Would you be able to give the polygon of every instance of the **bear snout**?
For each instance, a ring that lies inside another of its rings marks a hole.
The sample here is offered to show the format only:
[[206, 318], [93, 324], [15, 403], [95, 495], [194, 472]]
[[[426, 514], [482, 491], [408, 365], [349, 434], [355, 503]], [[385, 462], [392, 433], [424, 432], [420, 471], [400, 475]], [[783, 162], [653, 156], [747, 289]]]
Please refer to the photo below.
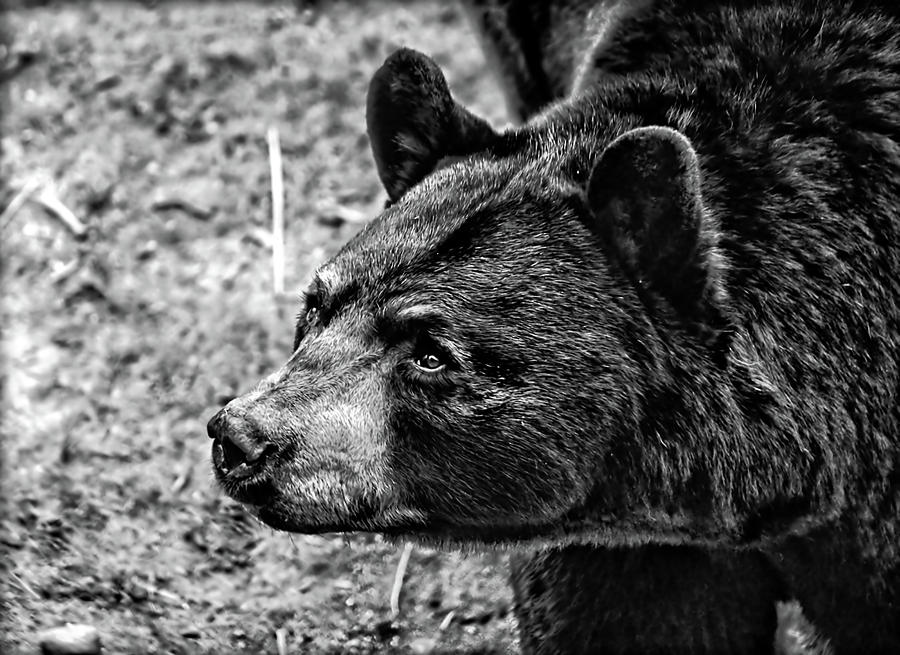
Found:
[[225, 407], [215, 414], [207, 424], [208, 435], [213, 440], [212, 455], [216, 474], [226, 479], [235, 480], [248, 478], [261, 470], [268, 456], [272, 454], [275, 448], [274, 444], [266, 439], [259, 425], [252, 417], [245, 414], [237, 414]]

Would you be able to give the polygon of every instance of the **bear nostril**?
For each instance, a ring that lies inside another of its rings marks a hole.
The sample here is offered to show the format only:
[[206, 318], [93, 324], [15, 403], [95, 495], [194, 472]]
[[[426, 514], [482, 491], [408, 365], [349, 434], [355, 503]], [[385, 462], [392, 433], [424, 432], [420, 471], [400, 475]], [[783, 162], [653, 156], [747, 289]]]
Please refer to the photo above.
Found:
[[207, 433], [210, 439], [216, 439], [220, 437], [224, 425], [227, 419], [223, 410], [219, 410], [207, 423]]
[[207, 423], [207, 431], [210, 438], [214, 439], [213, 457], [217, 467], [223, 474], [236, 473], [236, 469], [242, 468], [239, 477], [248, 475], [261, 464], [265, 455], [275, 450], [274, 445], [264, 439], [261, 432], [254, 422], [243, 415], [237, 415], [221, 410]]
[[[265, 462], [266, 456], [276, 451], [276, 446], [266, 441], [259, 442], [244, 435], [230, 434], [217, 439], [214, 443], [214, 460], [221, 473], [236, 479], [245, 478], [257, 472]], [[218, 447], [220, 454], [217, 459], [215, 452]]]
[[223, 455], [223, 462], [225, 469], [232, 470], [245, 461], [245, 453], [229, 439], [226, 438], [221, 440]]
[[240, 463], [244, 462], [248, 464], [252, 464], [258, 461], [270, 446], [269, 442], [256, 438], [256, 435], [238, 430], [231, 430], [221, 437], [221, 441], [226, 452], [230, 452], [235, 462]]

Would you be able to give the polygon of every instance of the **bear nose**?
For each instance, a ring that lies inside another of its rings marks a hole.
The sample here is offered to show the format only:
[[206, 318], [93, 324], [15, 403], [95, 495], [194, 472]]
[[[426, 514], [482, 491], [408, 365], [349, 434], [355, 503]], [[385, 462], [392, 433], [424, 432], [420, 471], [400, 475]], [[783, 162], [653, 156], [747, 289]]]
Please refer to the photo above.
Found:
[[266, 455], [273, 450], [273, 445], [263, 437], [262, 432], [254, 421], [245, 416], [237, 416], [228, 412], [228, 408], [223, 408], [212, 417], [207, 425], [207, 431], [210, 438], [214, 440], [213, 447], [213, 461], [218, 471], [233, 478], [247, 477], [257, 471], [262, 465]]

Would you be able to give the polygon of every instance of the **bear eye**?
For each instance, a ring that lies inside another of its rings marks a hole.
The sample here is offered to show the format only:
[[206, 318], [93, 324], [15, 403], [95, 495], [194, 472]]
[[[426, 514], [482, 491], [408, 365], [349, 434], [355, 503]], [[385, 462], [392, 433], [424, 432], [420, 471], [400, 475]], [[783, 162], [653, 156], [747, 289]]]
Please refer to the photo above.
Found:
[[414, 359], [415, 366], [423, 370], [429, 372], [435, 372], [443, 369], [445, 365], [439, 356], [433, 353], [427, 353]]
[[306, 311], [305, 319], [308, 325], [313, 325], [319, 321], [320, 317], [320, 312], [318, 307], [312, 306]]

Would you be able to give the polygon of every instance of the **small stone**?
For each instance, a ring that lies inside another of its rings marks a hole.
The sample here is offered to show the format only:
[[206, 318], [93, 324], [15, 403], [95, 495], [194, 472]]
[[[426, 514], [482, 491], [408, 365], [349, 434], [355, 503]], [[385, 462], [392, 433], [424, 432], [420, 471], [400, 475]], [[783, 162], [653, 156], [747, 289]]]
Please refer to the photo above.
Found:
[[417, 655], [426, 655], [433, 652], [437, 645], [437, 640], [430, 638], [423, 637], [412, 640], [409, 644], [409, 648], [411, 652]]
[[42, 655], [99, 655], [101, 651], [101, 641], [97, 629], [90, 625], [65, 623], [65, 625], [43, 631], [40, 635], [39, 643]]

